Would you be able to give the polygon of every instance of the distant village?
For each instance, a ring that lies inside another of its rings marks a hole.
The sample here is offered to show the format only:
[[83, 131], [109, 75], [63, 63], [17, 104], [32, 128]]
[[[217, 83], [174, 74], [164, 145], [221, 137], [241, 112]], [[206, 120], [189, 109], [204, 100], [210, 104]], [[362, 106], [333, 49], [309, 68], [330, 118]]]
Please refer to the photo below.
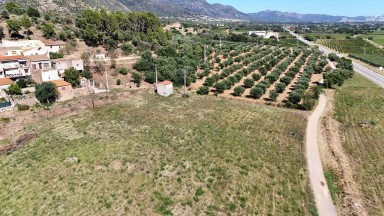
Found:
[[[2, 40], [0, 47], [0, 97], [3, 101], [7, 101], [11, 105], [10, 98], [5, 91], [20, 79], [29, 79], [36, 83], [49, 82], [54, 83], [59, 93], [64, 97], [65, 93], [71, 92], [72, 90], [71, 84], [63, 80], [64, 71], [70, 68], [73, 68], [80, 72], [84, 70], [83, 60], [79, 58], [66, 58], [50, 59], [50, 53], [59, 53], [60, 49], [64, 47], [65, 43], [66, 42], [49, 40], [17, 40], [19, 41]], [[28, 88], [28, 92], [33, 92], [34, 88]], [[2, 110], [5, 106], [1, 106]]]

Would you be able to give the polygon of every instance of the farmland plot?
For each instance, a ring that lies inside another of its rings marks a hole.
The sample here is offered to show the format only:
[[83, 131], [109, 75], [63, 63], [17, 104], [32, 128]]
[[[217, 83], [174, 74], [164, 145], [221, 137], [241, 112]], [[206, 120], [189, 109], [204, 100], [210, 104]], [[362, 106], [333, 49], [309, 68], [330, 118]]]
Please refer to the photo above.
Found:
[[272, 107], [268, 107], [206, 96], [194, 96], [183, 100], [178, 97], [162, 98], [152, 95], [138, 96], [136, 98], [119, 104], [95, 109], [79, 115], [51, 119], [26, 127], [25, 132], [39, 134], [39, 136], [19, 150], [8, 155], [0, 155], [0, 208], [2, 213], [13, 215], [77, 215], [81, 214], [100, 215], [221, 215], [230, 213], [234, 215], [315, 215], [316, 213], [306, 171], [303, 147], [306, 119], [300, 114]]

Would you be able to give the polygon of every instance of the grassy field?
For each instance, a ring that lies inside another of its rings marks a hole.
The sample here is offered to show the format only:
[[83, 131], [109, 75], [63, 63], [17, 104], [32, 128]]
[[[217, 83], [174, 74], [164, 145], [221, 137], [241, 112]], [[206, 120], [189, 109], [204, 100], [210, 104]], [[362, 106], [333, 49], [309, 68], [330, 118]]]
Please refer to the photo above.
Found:
[[323, 39], [327, 39], [327, 36], [331, 38], [329, 39], [344, 39], [349, 36], [351, 36], [351, 34], [344, 34], [328, 33], [307, 33], [309, 34], [304, 34], [301, 36], [305, 37], [303, 36], [308, 35], [315, 37], [313, 38]]
[[52, 119], [27, 127], [26, 131], [37, 133], [38, 137], [18, 151], [0, 157], [0, 208], [2, 213], [14, 215], [124, 215], [230, 215], [317, 215], [305, 167], [306, 162], [303, 147], [306, 119], [300, 114], [280, 109], [210, 97], [196, 96], [186, 99], [178, 97], [162, 98], [148, 94], [117, 105], [87, 111], [79, 116]]
[[366, 34], [361, 36], [366, 39], [368, 39], [370, 37], [372, 37], [374, 42], [380, 45], [384, 46], [384, 35], [380, 34], [382, 35], [374, 34]]
[[384, 215], [384, 130], [384, 89], [375, 85], [361, 76], [356, 74], [353, 79], [346, 82], [344, 86], [337, 90], [336, 99], [336, 116], [338, 121], [342, 123], [346, 141], [344, 147], [352, 162], [355, 170], [355, 179], [360, 186], [364, 195], [364, 199], [369, 215]]

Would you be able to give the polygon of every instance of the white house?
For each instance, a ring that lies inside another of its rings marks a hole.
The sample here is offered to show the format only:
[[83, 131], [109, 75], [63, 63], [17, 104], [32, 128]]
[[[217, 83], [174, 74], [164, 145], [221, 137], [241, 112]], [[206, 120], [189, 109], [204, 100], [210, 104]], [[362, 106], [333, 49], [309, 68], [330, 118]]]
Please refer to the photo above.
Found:
[[24, 56], [41, 55], [48, 55], [48, 51], [44, 49], [40, 48], [30, 48], [25, 50], [23, 50], [22, 53]]
[[13, 56], [22, 55], [22, 51], [24, 50], [19, 47], [0, 47], [0, 55], [7, 56]]
[[52, 69], [45, 71], [41, 71], [41, 78], [42, 82], [45, 82], [54, 80], [58, 80], [62, 79], [60, 77], [57, 69]]
[[30, 59], [33, 71], [42, 70], [47, 70], [51, 69], [51, 62], [49, 57], [46, 53], [45, 55], [32, 55], [27, 57]]
[[70, 68], [73, 67], [77, 70], [79, 71], [83, 71], [84, 69], [84, 65], [82, 59], [60, 58], [62, 59], [56, 59], [52, 61], [52, 67], [58, 69], [59, 73], [59, 74], [63, 74], [65, 70]]
[[32, 48], [41, 47], [45, 47], [45, 45], [39, 40], [22, 40], [14, 41], [6, 40], [2, 40], [2, 47], [19, 47], [23, 49]]
[[166, 81], [161, 82], [157, 84], [157, 93], [162, 96], [169, 96], [173, 94], [173, 83], [170, 81], [166, 80]]
[[30, 76], [31, 74], [31, 67], [30, 60], [26, 57], [22, 55], [18, 55], [16, 56], [0, 56], [0, 78], [13, 77], [19, 77]]
[[106, 54], [104, 53], [97, 53], [99, 54], [95, 54], [95, 59], [100, 60], [104, 60], [106, 58]]
[[248, 32], [249, 36], [254, 35], [255, 35], [265, 38], [276, 37], [277, 39], [277, 34], [275, 32], [259, 31], [250, 31]]
[[42, 43], [44, 44], [45, 48], [48, 52], [59, 52], [61, 48], [63, 48], [64, 47], [66, 43], [62, 41], [45, 40], [43, 40]]

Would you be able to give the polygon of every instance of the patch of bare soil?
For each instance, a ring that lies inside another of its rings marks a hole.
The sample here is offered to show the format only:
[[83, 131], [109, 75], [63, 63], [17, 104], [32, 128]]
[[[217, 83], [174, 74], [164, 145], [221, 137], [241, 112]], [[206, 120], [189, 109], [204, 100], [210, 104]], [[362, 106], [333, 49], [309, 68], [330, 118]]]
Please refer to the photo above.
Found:
[[340, 123], [333, 119], [334, 113], [334, 96], [335, 92], [332, 90], [328, 90], [326, 94], [328, 102], [324, 115], [321, 120], [320, 128], [319, 141], [320, 151], [323, 164], [326, 168], [326, 170], [331, 170], [336, 171], [339, 178], [338, 186], [342, 189], [340, 195], [335, 201], [339, 215], [356, 215], [365, 216], [367, 213], [362, 204], [363, 202], [361, 198], [362, 196], [358, 186], [353, 177], [354, 173], [353, 165], [344, 151], [343, 146], [345, 140], [342, 132]]
[[13, 143], [5, 146], [4, 146], [0, 148], [0, 155], [9, 153], [15, 151], [25, 144], [26, 143], [30, 141], [38, 135], [34, 134], [25, 134], [21, 136]]

